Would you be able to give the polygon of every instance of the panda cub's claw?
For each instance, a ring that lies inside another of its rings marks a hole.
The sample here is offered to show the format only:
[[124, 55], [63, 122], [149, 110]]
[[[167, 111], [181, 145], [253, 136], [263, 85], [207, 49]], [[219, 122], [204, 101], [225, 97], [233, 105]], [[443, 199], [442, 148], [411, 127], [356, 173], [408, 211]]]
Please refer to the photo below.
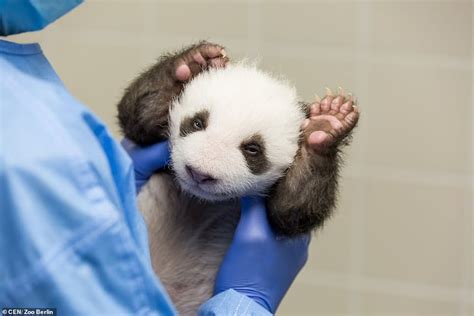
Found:
[[332, 98], [333, 94], [332, 91], [329, 87], [325, 87], [325, 91], [327, 96], [331, 96]]
[[344, 92], [343, 88], [339, 86], [338, 89], [338, 95], [343, 96], [344, 96], [345, 93]]

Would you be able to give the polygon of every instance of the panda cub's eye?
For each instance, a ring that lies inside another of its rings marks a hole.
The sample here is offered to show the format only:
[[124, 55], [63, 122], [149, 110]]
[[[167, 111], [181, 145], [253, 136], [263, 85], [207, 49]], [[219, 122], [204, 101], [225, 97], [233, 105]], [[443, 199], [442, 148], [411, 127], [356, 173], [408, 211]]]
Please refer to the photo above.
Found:
[[186, 116], [182, 121], [180, 127], [180, 137], [184, 137], [195, 132], [202, 131], [206, 129], [209, 123], [209, 113], [206, 109], [195, 113], [191, 116]]
[[204, 125], [201, 119], [199, 118], [194, 118], [192, 123], [195, 130], [202, 130], [204, 127]]
[[258, 155], [261, 151], [261, 148], [259, 144], [257, 143], [248, 143], [244, 145], [243, 148], [249, 155], [254, 156]]
[[270, 162], [267, 157], [266, 151], [266, 147], [264, 138], [258, 133], [256, 133], [242, 142], [239, 148], [241, 151], [249, 169], [253, 174], [257, 175], [262, 174], [267, 171], [270, 167]]

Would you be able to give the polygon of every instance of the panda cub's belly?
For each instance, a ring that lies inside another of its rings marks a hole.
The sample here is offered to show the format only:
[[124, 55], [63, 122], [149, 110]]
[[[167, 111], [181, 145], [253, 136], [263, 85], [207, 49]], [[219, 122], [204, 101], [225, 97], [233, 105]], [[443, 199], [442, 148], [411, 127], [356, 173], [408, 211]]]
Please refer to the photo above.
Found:
[[175, 182], [171, 174], [164, 172], [154, 175], [140, 193], [138, 197], [138, 207], [143, 214], [147, 225], [150, 250], [153, 268], [171, 297], [180, 314], [187, 315], [195, 314], [200, 305], [212, 296], [214, 280], [223, 257], [230, 242], [239, 218], [239, 200], [212, 203], [199, 200], [182, 191]]

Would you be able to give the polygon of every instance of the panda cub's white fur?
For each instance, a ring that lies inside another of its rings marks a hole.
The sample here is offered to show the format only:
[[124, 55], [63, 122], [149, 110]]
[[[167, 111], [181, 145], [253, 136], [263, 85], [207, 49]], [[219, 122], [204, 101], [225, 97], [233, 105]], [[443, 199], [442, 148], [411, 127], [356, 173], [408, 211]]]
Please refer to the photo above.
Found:
[[[181, 314], [194, 314], [199, 305], [211, 296], [215, 277], [220, 263], [233, 234], [239, 215], [238, 197], [251, 194], [264, 194], [292, 163], [297, 151], [301, 124], [306, 116], [298, 103], [295, 89], [286, 82], [275, 78], [251, 65], [241, 63], [203, 72], [186, 85], [180, 97], [174, 100], [170, 114], [170, 140], [172, 166], [174, 177], [166, 173], [159, 173], [153, 176], [139, 196], [139, 205], [147, 221], [153, 266]], [[242, 152], [241, 143], [257, 134], [263, 139], [266, 163], [265, 171], [252, 173]], [[203, 111], [209, 115], [204, 129], [182, 135], [182, 125], [185, 120]], [[188, 171], [187, 167], [212, 177], [214, 181], [200, 183], [195, 181]]]
[[[209, 200], [225, 199], [242, 196], [246, 194], [263, 192], [279, 178], [284, 170], [291, 164], [297, 150], [300, 125], [305, 116], [299, 107], [295, 89], [284, 82], [276, 79], [252, 66], [239, 64], [229, 66], [224, 69], [214, 69], [200, 74], [186, 86], [180, 98], [173, 103], [170, 115], [170, 138], [173, 168], [182, 187], [197, 196]], [[256, 134], [260, 134], [264, 140], [266, 157], [270, 163], [270, 169], [261, 175], [254, 175], [250, 171], [239, 147], [242, 141]], [[183, 119], [203, 110], [209, 111], [209, 121], [205, 130], [193, 133], [185, 137], [180, 137], [180, 125]], [[215, 177], [218, 181], [196, 186], [185, 170], [186, 164]]]

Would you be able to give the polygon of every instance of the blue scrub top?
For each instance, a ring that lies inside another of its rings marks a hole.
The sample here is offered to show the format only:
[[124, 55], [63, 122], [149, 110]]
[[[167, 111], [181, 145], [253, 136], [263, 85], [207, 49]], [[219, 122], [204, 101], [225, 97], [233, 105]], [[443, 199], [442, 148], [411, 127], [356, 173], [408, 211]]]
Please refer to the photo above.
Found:
[[[166, 292], [151, 267], [146, 228], [143, 219], [136, 207], [133, 170], [130, 159], [96, 116], [70, 95], [50, 65], [37, 44], [18, 44], [0, 40], [0, 307], [56, 307], [59, 315], [172, 315], [176, 312]], [[246, 296], [229, 289], [212, 298], [201, 307], [199, 315], [268, 315], [267, 310]]]

